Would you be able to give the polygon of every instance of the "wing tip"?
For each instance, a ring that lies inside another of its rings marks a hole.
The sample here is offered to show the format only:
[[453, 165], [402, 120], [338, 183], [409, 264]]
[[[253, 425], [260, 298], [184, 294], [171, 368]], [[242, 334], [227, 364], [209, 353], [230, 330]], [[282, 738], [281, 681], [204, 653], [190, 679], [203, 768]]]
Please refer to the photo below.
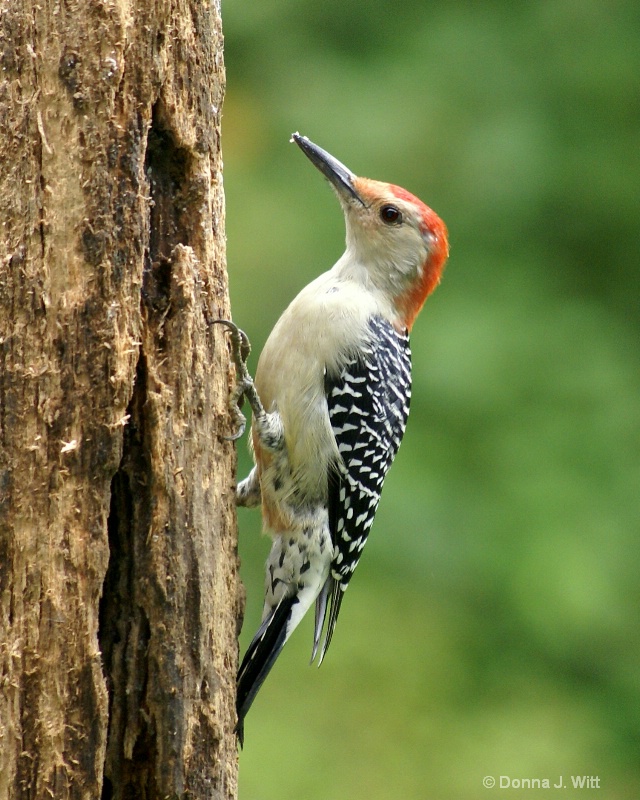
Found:
[[[311, 664], [315, 659], [319, 649], [320, 651], [317, 666], [321, 667], [332, 640], [342, 601], [347, 584], [343, 584], [330, 575], [325, 583], [321, 592], [316, 601], [316, 618], [313, 649], [312, 651]], [[320, 642], [325, 620], [327, 616], [327, 602], [329, 598], [329, 614], [324, 639], [320, 648]]]

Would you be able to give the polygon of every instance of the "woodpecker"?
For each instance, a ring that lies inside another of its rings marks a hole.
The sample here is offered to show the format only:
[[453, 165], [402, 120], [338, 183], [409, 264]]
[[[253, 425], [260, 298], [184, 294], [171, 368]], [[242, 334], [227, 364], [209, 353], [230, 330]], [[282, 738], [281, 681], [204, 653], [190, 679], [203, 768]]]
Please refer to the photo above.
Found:
[[237, 505], [250, 507], [261, 505], [264, 526], [274, 539], [266, 566], [266, 588], [262, 622], [244, 657], [238, 673], [237, 715], [239, 740], [243, 743], [244, 719], [258, 691], [284, 645], [309, 608], [315, 601], [315, 626], [311, 662], [318, 656], [320, 665], [331, 642], [344, 594], [358, 563], [376, 513], [385, 476], [398, 450], [408, 418], [411, 390], [411, 358], [408, 334], [426, 299], [439, 282], [448, 253], [447, 229], [437, 214], [411, 193], [397, 186], [360, 177], [307, 138], [295, 132], [291, 139], [330, 182], [341, 204], [346, 224], [346, 250], [334, 266], [303, 289], [280, 317], [261, 352], [254, 383], [245, 365], [250, 348], [246, 335], [231, 322], [221, 320], [230, 330], [237, 381], [231, 404], [239, 429], [232, 438], [241, 436], [245, 424], [237, 403], [246, 396], [252, 410], [252, 444], [255, 466], [237, 488]]

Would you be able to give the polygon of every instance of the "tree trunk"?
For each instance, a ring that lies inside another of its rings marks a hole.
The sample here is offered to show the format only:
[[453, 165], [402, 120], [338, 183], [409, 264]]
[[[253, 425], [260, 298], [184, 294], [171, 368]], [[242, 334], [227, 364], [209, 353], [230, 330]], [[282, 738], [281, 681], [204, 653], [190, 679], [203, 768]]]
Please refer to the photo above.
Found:
[[228, 431], [228, 354], [223, 331], [209, 324], [229, 312], [224, 256], [224, 217], [220, 149], [220, 112], [224, 83], [219, 5], [193, 0], [0, 0], [0, 699], [0, 798], [232, 798], [236, 797], [235, 684], [238, 620], [241, 613], [232, 486], [235, 458], [232, 446], [220, 437]]

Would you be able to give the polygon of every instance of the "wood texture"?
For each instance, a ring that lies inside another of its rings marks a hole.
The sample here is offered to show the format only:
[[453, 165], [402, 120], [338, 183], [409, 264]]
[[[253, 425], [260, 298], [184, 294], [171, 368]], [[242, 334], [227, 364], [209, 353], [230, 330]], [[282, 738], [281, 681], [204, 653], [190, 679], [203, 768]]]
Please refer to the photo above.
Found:
[[235, 458], [232, 446], [221, 438], [228, 428], [228, 352], [222, 331], [209, 325], [214, 318], [229, 315], [224, 253], [224, 216], [220, 147], [220, 115], [224, 84], [219, 6], [192, 0], [74, 0], [38, 3], [4, 0], [0, 10], [0, 626], [0, 798], [235, 798], [237, 765], [234, 701], [238, 621], [241, 613], [232, 486]]

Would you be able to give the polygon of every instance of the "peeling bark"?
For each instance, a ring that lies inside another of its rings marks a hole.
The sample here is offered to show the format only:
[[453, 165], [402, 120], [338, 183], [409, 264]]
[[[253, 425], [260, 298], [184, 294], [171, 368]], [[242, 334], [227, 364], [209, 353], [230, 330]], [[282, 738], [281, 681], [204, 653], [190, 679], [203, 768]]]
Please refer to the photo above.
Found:
[[220, 148], [220, 114], [224, 85], [219, 7], [190, 0], [79, 0], [34, 4], [21, 0], [2, 0], [0, 7], [0, 543], [0, 798], [236, 798], [237, 759], [234, 706], [238, 624], [241, 613], [232, 486], [235, 463], [233, 447], [221, 437], [228, 432], [228, 353], [223, 333], [210, 322], [230, 315], [224, 257], [224, 216]]

